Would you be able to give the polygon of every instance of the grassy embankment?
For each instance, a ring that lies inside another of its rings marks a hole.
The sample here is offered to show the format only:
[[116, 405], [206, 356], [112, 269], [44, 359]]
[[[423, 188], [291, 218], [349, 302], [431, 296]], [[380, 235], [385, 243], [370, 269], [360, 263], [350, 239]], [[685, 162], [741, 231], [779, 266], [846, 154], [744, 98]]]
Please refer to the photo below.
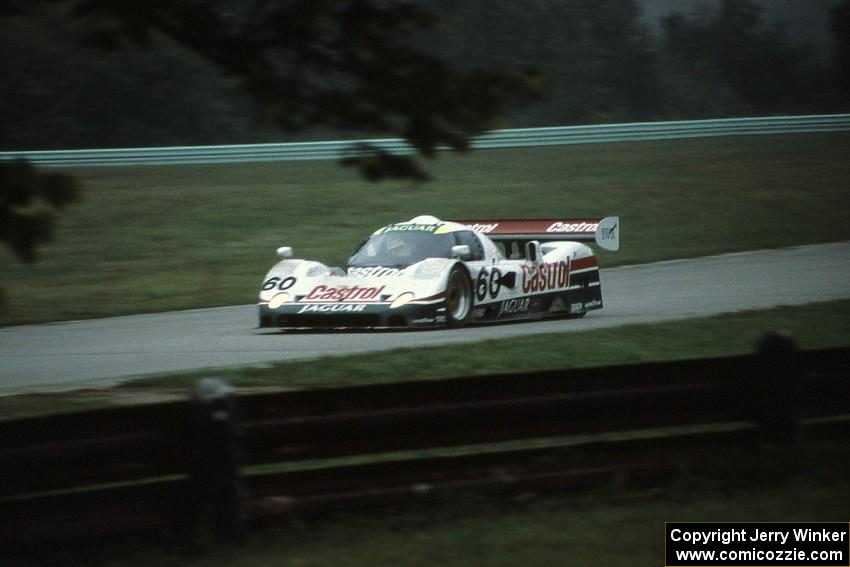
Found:
[[[607, 266], [698, 255], [850, 238], [850, 163], [844, 159], [850, 148], [850, 134], [833, 134], [577, 146], [481, 152], [462, 157], [443, 155], [431, 165], [436, 181], [427, 185], [366, 184], [335, 164], [323, 162], [188, 167], [96, 168], [75, 171], [85, 185], [84, 200], [63, 216], [57, 240], [34, 267], [16, 266], [0, 277], [10, 297], [11, 311], [5, 322], [41, 321], [250, 302], [278, 244], [293, 244], [300, 255], [339, 263], [352, 243], [378, 225], [425, 212], [446, 216], [482, 217], [621, 214], [624, 226], [622, 251], [602, 254]], [[534, 337], [507, 342], [397, 352], [389, 356], [333, 357], [314, 362], [294, 362], [269, 368], [228, 371], [224, 374], [241, 385], [297, 387], [396, 379], [398, 367], [411, 368], [410, 379], [588, 364], [605, 364], [747, 352], [764, 329], [788, 328], [808, 347], [850, 344], [850, 310], [842, 303], [562, 336], [547, 334], [545, 348]], [[0, 399], [6, 416], [104, 404], [104, 392], [78, 392], [58, 397], [30, 396]], [[198, 375], [191, 374], [144, 381], [106, 394], [110, 401], [137, 401], [181, 389]]]
[[218, 547], [169, 547], [142, 539], [128, 545], [98, 547], [87, 551], [75, 546], [65, 552], [45, 549], [46, 556], [29, 558], [23, 565], [108, 565], [114, 567], [165, 565], [176, 567], [221, 567], [235, 565], [260, 565], [272, 567], [416, 566], [420, 567], [505, 566], [621, 565], [626, 566], [663, 565], [664, 522], [846, 522], [850, 510], [850, 453], [845, 442], [787, 448], [765, 447], [757, 451], [717, 457], [707, 468], [692, 471], [668, 485], [641, 489], [630, 487], [620, 479], [580, 495], [522, 493], [511, 496], [466, 495], [438, 497], [421, 503], [368, 513], [361, 511], [315, 519], [292, 516], [288, 522], [251, 533], [241, 545]]
[[622, 217], [622, 250], [601, 258], [606, 266], [850, 238], [850, 133], [780, 137], [751, 137], [483, 151], [464, 156], [441, 155], [430, 167], [436, 181], [422, 185], [399, 183], [368, 184], [331, 161], [232, 165], [72, 169], [84, 186], [82, 201], [63, 213], [55, 242], [45, 249], [39, 264], [21, 267], [0, 250], [0, 284], [8, 294], [9, 312], [0, 317], [0, 325], [71, 319], [254, 302], [260, 278], [275, 260], [274, 251], [281, 244], [293, 245], [298, 257], [314, 257], [330, 263], [342, 262], [354, 245], [380, 225], [424, 213], [457, 218], [583, 216], [618, 214]]
[[[439, 181], [426, 186], [367, 185], [329, 164], [311, 163], [187, 168], [95, 169], [80, 172], [86, 186], [85, 201], [65, 216], [58, 240], [34, 269], [13, 268], [1, 277], [13, 308], [6, 324], [249, 302], [276, 246], [288, 242], [301, 254], [338, 263], [347, 248], [377, 225], [424, 212], [463, 217], [621, 214], [625, 228], [622, 252], [603, 257], [605, 266], [740, 250], [849, 239], [850, 135], [686, 141], [487, 152], [464, 158], [442, 157], [432, 168]], [[580, 498], [476, 500], [373, 517], [337, 518], [319, 525], [299, 523], [253, 535], [244, 547], [199, 556], [193, 551], [148, 550], [108, 554], [104, 562], [114, 565], [378, 565], [661, 564], [663, 521], [846, 521], [848, 512], [847, 460], [828, 446], [762, 455], [721, 471], [720, 483], [713, 474], [691, 476], [662, 490], [635, 493], [615, 486]], [[804, 347], [850, 345], [850, 302], [834, 303], [559, 336], [513, 339], [508, 343], [455, 346], [374, 356], [346, 357], [227, 372], [228, 377], [246, 386], [321, 386], [397, 379], [397, 368], [405, 368], [409, 379], [551, 367], [605, 364], [747, 352], [762, 331], [779, 327], [791, 331]], [[132, 400], [176, 387], [183, 390], [194, 377], [168, 376], [114, 390]], [[81, 392], [60, 401], [63, 409], [103, 403], [102, 393]], [[56, 403], [37, 396], [15, 399], [18, 407]], [[90, 560], [72, 553], [69, 563]]]
[[[630, 326], [579, 333], [547, 334], [543, 337], [533, 336], [449, 346], [388, 351], [379, 356], [371, 354], [323, 357], [315, 360], [284, 362], [258, 367], [223, 369], [215, 373], [243, 389], [328, 387], [408, 380], [425, 380], [459, 376], [530, 371], [541, 369], [599, 366], [650, 361], [725, 356], [752, 352], [756, 342], [766, 330], [781, 330], [790, 333], [802, 348], [823, 348], [850, 345], [850, 301], [838, 301], [805, 306], [739, 313], [677, 322]], [[110, 389], [86, 389], [55, 393], [35, 393], [0, 397], [0, 417], [11, 418], [62, 411], [74, 411], [107, 405], [150, 402], [184, 397], [195, 382], [210, 372], [200, 371], [178, 374], [168, 374], [134, 381]]]

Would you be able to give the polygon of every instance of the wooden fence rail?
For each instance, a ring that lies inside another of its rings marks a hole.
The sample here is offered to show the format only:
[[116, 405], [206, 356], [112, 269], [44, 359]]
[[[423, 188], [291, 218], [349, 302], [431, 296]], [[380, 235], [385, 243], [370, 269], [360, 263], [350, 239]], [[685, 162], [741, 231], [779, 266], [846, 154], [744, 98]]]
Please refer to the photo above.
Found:
[[210, 526], [220, 537], [237, 534], [249, 521], [298, 510], [323, 509], [402, 498], [443, 488], [499, 488], [518, 483], [565, 487], [587, 485], [615, 472], [635, 479], [665, 476], [682, 460], [695, 459], [709, 448], [718, 450], [770, 438], [787, 442], [804, 424], [844, 435], [850, 430], [850, 419], [827, 419], [850, 414], [850, 348], [798, 351], [777, 341], [753, 355], [584, 369], [562, 370], [237, 396], [219, 383], [210, 380], [185, 401], [0, 422], [0, 544], [40, 544], [47, 539], [69, 541], [156, 532], [189, 536], [200, 525]]

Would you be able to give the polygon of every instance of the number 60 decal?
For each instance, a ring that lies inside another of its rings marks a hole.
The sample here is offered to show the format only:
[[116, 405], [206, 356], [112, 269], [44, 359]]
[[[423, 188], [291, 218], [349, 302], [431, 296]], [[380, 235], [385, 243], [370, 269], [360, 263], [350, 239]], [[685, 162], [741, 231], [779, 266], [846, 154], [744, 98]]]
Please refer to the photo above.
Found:
[[495, 268], [490, 272], [485, 268], [482, 268], [480, 271], [476, 280], [476, 286], [475, 290], [478, 301], [482, 301], [486, 299], [488, 295], [493, 299], [497, 296], [501, 288], [501, 280], [502, 276], [501, 271]]
[[294, 286], [297, 280], [293, 277], [289, 276], [284, 278], [277, 277], [273, 277], [265, 281], [262, 287], [262, 291], [268, 291], [276, 288], [280, 291], [286, 290]]

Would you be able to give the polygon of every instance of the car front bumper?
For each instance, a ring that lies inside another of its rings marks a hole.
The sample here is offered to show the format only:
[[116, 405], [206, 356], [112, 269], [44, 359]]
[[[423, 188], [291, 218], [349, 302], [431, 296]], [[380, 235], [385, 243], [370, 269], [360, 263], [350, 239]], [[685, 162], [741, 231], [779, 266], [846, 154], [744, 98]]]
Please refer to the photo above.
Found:
[[442, 326], [446, 323], [445, 310], [445, 302], [422, 304], [409, 304], [392, 309], [388, 303], [363, 304], [336, 302], [334, 303], [291, 303], [273, 309], [264, 303], [259, 303], [259, 327], [264, 328], [388, 328]]

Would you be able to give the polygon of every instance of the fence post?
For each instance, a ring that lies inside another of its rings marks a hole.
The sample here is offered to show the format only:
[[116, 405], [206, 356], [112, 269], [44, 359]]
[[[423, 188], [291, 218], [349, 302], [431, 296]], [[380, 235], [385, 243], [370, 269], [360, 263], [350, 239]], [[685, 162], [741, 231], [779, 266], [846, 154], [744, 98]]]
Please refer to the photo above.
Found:
[[756, 420], [762, 431], [763, 437], [771, 441], [789, 442], [794, 440], [796, 418], [795, 395], [797, 385], [800, 379], [799, 357], [796, 343], [789, 334], [773, 331], [762, 336], [757, 343], [756, 350], [757, 370], [752, 394], [756, 410]]
[[205, 378], [196, 384], [192, 392], [191, 419], [190, 475], [192, 490], [192, 520], [195, 529], [206, 529], [218, 541], [237, 541], [243, 536], [245, 521], [244, 487], [239, 475], [240, 455], [239, 422], [237, 398], [234, 388], [221, 378]]

